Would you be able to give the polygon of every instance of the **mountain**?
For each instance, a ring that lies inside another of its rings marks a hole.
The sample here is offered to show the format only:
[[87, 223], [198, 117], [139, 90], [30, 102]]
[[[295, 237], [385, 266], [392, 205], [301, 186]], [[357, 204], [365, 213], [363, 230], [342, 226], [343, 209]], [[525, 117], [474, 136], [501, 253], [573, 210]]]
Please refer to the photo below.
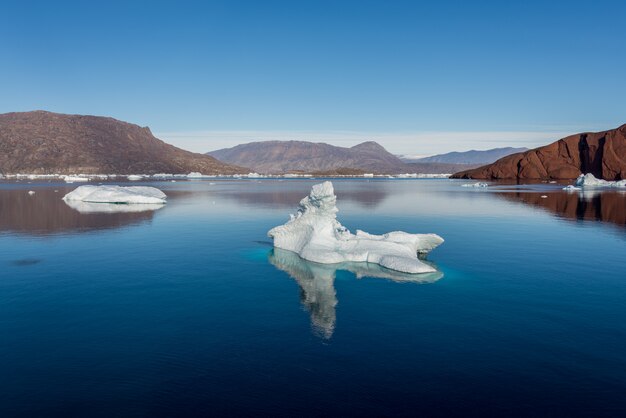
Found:
[[454, 174], [453, 178], [494, 179], [572, 179], [583, 173], [591, 173], [598, 178], [609, 180], [617, 180], [626, 179], [626, 124], [616, 129], [594, 133], [583, 133], [569, 136], [548, 145], [502, 158], [491, 164], [471, 170], [467, 170]]
[[523, 147], [519, 148], [507, 147], [502, 148], [497, 148], [479, 151], [480, 150], [473, 150], [462, 152], [453, 152], [422, 158], [399, 157], [406, 162], [433, 163], [465, 164], [478, 165], [482, 165], [491, 163], [505, 156], [529, 150]]
[[154, 137], [149, 128], [120, 121], [107, 117], [58, 114], [44, 111], [25, 112], [0, 114], [0, 173], [59, 174], [80, 173], [127, 174], [179, 173], [200, 172], [204, 174], [226, 174], [243, 173], [250, 170], [223, 163], [209, 156], [189, 152], [170, 145]]
[[224, 162], [249, 167], [255, 171], [262, 173], [306, 172], [305, 173], [352, 169], [376, 173], [397, 173], [406, 172], [406, 166], [402, 161], [377, 143], [372, 141], [362, 143], [349, 148], [335, 146], [324, 143], [316, 143], [301, 141], [263, 141], [238, 145], [234, 147], [210, 152], [208, 154]]

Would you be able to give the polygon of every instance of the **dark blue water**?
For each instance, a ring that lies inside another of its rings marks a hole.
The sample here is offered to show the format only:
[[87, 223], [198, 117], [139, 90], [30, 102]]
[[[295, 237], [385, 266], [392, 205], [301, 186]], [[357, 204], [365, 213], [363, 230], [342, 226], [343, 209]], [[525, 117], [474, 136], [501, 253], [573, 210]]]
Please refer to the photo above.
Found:
[[398, 230], [439, 233], [447, 241], [428, 256], [442, 274], [415, 280], [367, 265], [320, 266], [272, 249], [266, 231], [283, 222], [316, 180], [154, 182], [169, 195], [169, 204], [156, 211], [133, 213], [79, 213], [59, 200], [72, 186], [55, 183], [0, 183], [0, 416], [135, 416], [230, 415], [312, 416], [317, 415], [486, 415], [626, 415], [626, 195], [611, 191], [583, 196], [562, 192], [559, 185], [499, 186], [474, 191], [449, 180], [335, 180], [340, 220], [346, 227], [376, 233]]

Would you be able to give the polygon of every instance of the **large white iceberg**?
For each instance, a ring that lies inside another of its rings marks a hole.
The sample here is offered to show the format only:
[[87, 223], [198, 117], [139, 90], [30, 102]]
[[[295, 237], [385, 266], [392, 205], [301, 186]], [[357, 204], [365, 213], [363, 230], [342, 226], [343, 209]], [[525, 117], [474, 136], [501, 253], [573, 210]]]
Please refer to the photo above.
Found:
[[99, 186], [85, 185], [77, 188], [63, 197], [64, 201], [79, 201], [93, 203], [139, 204], [165, 204], [167, 196], [160, 190], [154, 187], [138, 186], [125, 187], [113, 185], [103, 185]]
[[268, 236], [273, 238], [275, 247], [295, 252], [305, 260], [326, 264], [346, 262], [366, 262], [378, 264], [389, 269], [409, 273], [429, 273], [437, 271], [432, 267], [418, 258], [418, 254], [425, 254], [445, 241], [437, 234], [411, 234], [399, 231], [392, 232], [381, 235], [374, 235], [358, 230], [354, 235], [336, 220], [336, 199], [332, 183], [328, 181], [313, 186], [310, 195], [301, 200], [297, 213], [285, 224], [274, 228], [268, 232]]
[[601, 179], [597, 179], [593, 174], [589, 173], [585, 174], [581, 174], [577, 179], [575, 183], [575, 187], [626, 187], [626, 180], [614, 181], [609, 181]]

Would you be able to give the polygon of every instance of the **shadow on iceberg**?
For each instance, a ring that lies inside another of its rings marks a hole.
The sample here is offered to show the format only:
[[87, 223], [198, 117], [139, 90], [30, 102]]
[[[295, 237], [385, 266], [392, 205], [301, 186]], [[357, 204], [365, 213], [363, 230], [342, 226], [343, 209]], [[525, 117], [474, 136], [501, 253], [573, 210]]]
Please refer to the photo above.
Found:
[[310, 314], [313, 333], [325, 339], [331, 338], [335, 329], [336, 319], [336, 306], [338, 302], [334, 285], [334, 281], [337, 271], [341, 270], [353, 273], [358, 279], [367, 277], [387, 279], [396, 282], [408, 282], [422, 284], [433, 283], [443, 278], [443, 273], [438, 271], [432, 273], [412, 274], [404, 273], [388, 269], [376, 264], [361, 262], [345, 262], [334, 264], [322, 264], [304, 260], [292, 251], [275, 248], [268, 255], [269, 262], [278, 269], [284, 271], [297, 282], [301, 290], [300, 299], [302, 304]]

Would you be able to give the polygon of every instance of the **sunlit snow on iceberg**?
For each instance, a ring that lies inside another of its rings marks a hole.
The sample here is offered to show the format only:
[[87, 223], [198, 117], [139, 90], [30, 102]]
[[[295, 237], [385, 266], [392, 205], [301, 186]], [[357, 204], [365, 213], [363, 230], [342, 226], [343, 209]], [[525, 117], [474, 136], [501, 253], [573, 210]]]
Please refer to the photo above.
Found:
[[103, 185], [99, 186], [85, 185], [77, 188], [63, 197], [66, 202], [71, 201], [76, 201], [92, 203], [138, 204], [165, 204], [167, 196], [160, 190], [154, 187], [142, 186], [137, 186], [125, 187], [113, 185]]
[[273, 238], [275, 247], [295, 252], [307, 260], [327, 264], [346, 262], [365, 262], [378, 264], [389, 269], [409, 273], [431, 273], [437, 270], [418, 258], [418, 254], [425, 254], [445, 241], [437, 234], [413, 234], [397, 231], [381, 235], [374, 235], [358, 230], [354, 235], [336, 220], [336, 199], [332, 183], [328, 181], [313, 186], [310, 195], [301, 200], [297, 213], [285, 224], [274, 228], [268, 232], [268, 236]]

